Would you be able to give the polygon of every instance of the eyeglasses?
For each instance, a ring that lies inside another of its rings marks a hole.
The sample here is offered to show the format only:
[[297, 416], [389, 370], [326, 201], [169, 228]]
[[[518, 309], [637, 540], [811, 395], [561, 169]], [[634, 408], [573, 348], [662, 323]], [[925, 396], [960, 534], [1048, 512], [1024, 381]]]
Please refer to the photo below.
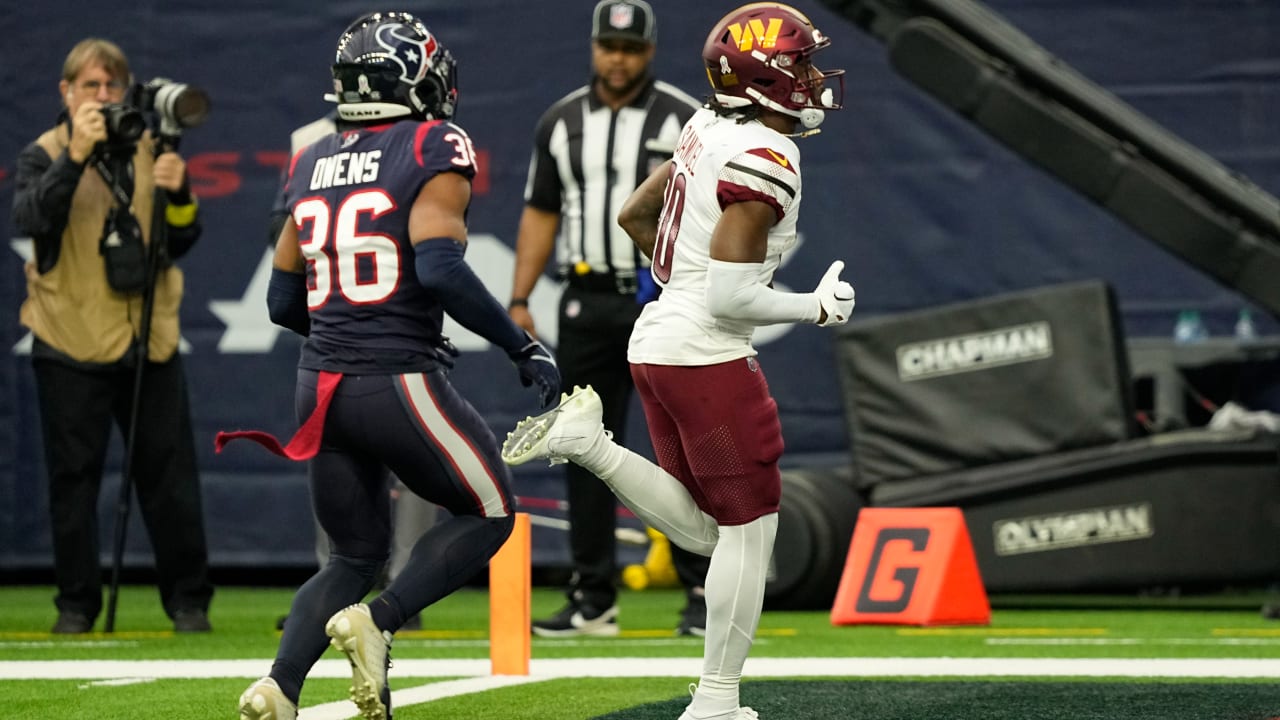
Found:
[[[100, 89], [104, 86], [104, 83], [98, 80], [88, 80], [77, 84], [79, 89], [89, 94], [97, 94]], [[105, 87], [112, 93], [122, 92], [125, 88], [125, 83], [121, 80], [110, 80], [105, 83]]]

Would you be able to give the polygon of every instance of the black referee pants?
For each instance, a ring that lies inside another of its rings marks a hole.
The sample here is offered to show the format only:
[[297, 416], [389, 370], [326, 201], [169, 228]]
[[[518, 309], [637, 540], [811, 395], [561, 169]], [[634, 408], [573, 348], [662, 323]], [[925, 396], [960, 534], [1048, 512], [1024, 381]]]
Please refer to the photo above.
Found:
[[[79, 612], [94, 620], [102, 608], [102, 568], [100, 560], [98, 510], [100, 489], [112, 421], [127, 438], [136, 369], [122, 366], [87, 371], [54, 360], [35, 358], [34, 366], [48, 480], [57, 590], [55, 604], [60, 611]], [[186, 609], [207, 610], [213, 591], [208, 579], [206, 539], [188, 398], [180, 355], [164, 363], [148, 363], [144, 371], [132, 471], [140, 511], [154, 550], [160, 596], [167, 615]]]
[[[631, 294], [587, 291], [569, 286], [561, 297], [556, 355], [565, 392], [590, 383], [602, 400], [604, 425], [619, 444], [626, 445], [626, 424], [629, 405], [634, 389], [627, 357], [630, 334], [642, 308]], [[616, 602], [616, 521], [617, 499], [608, 486], [588, 471], [569, 462], [566, 466], [569, 531], [569, 539], [574, 569], [570, 592], [581, 591], [584, 602], [598, 608], [607, 608]], [[709, 559], [683, 550], [672, 544], [673, 563], [686, 589], [704, 585]]]

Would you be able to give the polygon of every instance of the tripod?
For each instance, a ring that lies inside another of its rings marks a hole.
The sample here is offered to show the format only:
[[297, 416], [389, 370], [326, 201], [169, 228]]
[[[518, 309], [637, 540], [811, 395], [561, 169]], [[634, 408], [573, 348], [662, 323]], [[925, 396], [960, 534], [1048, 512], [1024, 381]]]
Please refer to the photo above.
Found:
[[[134, 349], [135, 372], [116, 509], [116, 518], [111, 569], [104, 632], [114, 633], [120, 576], [131, 508], [132, 474], [137, 442], [138, 417], [144, 373], [148, 358], [148, 350], [155, 297], [155, 284], [162, 260], [167, 254], [166, 192], [157, 187], [153, 192], [153, 201], [150, 240], [147, 244], [144, 262], [143, 299], [139, 324], [139, 330]], [[95, 166], [107, 181], [121, 207], [128, 207], [131, 201], [101, 157], [96, 157]], [[156, 158], [164, 152], [177, 149], [178, 135], [162, 135], [157, 138], [155, 149]]]

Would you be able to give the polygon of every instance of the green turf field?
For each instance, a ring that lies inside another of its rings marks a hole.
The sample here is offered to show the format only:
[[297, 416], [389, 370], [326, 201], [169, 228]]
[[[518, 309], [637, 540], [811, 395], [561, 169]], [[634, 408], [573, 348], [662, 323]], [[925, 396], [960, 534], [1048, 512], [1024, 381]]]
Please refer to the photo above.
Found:
[[[1280, 717], [1280, 622], [1260, 616], [1261, 597], [1153, 600], [1078, 598], [995, 598], [991, 625], [978, 627], [831, 626], [823, 612], [767, 612], [763, 618], [741, 696], [767, 720], [856, 718], [860, 720], [1158, 718], [1172, 720], [1272, 720]], [[4, 717], [115, 720], [234, 718], [237, 695], [253, 679], [268, 672], [277, 641], [275, 619], [286, 612], [291, 592], [283, 589], [220, 588], [211, 611], [213, 634], [174, 636], [151, 587], [131, 586], [122, 589], [115, 633], [53, 638], [47, 632], [55, 616], [48, 587], [0, 587], [0, 694], [4, 699]], [[400, 633], [393, 648], [392, 686], [399, 720], [492, 718], [566, 720], [676, 720], [687, 701], [687, 684], [697, 678], [701, 640], [671, 637], [681, 600], [677, 591], [623, 592], [622, 636], [615, 639], [533, 640], [531, 677], [489, 676], [486, 590], [468, 588], [426, 611], [423, 632]], [[352, 718], [355, 707], [346, 701], [346, 665], [339, 654], [330, 650], [317, 667], [303, 694], [303, 720]], [[557, 589], [534, 590], [533, 613], [540, 616], [558, 608], [562, 599]]]

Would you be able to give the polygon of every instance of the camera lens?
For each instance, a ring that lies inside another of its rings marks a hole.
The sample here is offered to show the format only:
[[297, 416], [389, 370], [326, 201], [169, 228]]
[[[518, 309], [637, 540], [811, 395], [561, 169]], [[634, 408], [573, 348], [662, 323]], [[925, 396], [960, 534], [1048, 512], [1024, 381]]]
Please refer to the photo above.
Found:
[[200, 88], [180, 83], [170, 83], [162, 86], [157, 90], [154, 104], [157, 111], [164, 117], [184, 128], [196, 127], [206, 120], [209, 109], [209, 98], [206, 92]]
[[146, 127], [145, 119], [139, 111], [130, 107], [120, 104], [107, 104], [102, 106], [101, 110], [106, 126], [109, 141], [113, 143], [134, 143], [141, 137]]

